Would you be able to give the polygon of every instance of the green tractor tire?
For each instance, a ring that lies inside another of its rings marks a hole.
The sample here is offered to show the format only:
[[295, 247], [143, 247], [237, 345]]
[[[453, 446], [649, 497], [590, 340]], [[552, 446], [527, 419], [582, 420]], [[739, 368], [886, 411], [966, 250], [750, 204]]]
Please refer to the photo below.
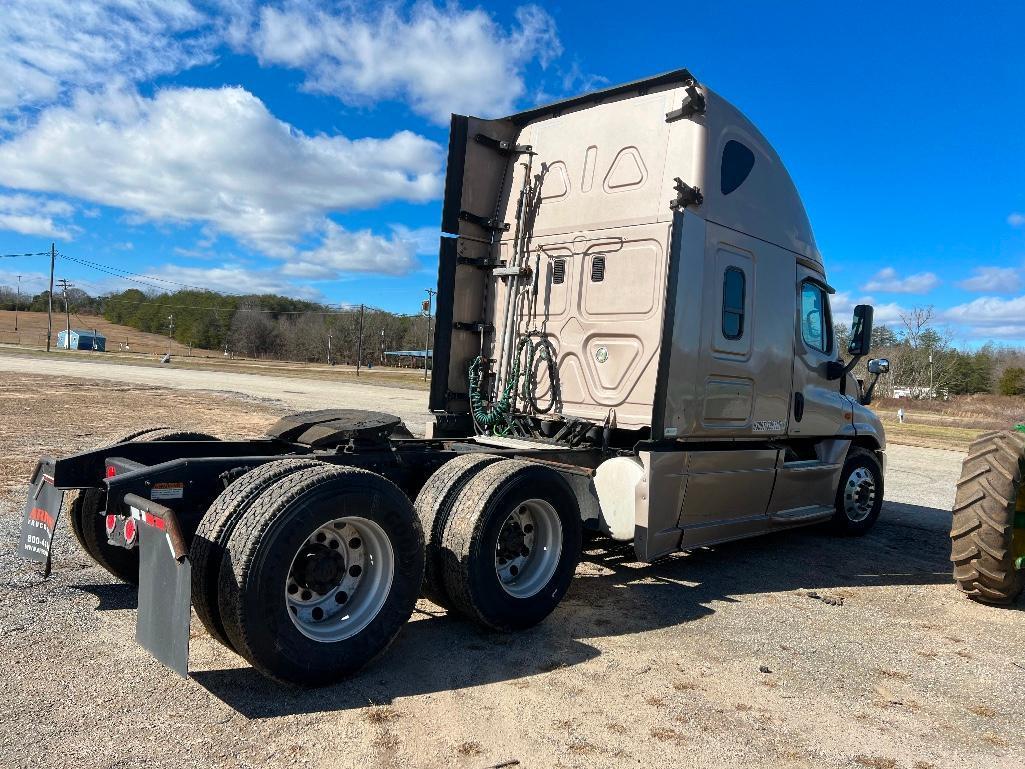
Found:
[[1025, 588], [1025, 463], [1025, 434], [1013, 431], [1002, 431], [981, 436], [971, 444], [957, 486], [951, 532], [954, 577], [962, 591], [972, 599], [988, 604], [1007, 605], [1015, 602]]

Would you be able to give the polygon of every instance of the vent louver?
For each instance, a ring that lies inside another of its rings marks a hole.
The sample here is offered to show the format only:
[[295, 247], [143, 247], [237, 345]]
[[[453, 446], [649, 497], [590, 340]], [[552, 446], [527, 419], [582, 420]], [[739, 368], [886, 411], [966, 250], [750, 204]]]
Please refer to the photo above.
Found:
[[552, 284], [562, 284], [565, 280], [565, 276], [566, 264], [565, 259], [557, 259], [553, 261], [552, 278]]
[[604, 280], [605, 272], [605, 255], [600, 254], [593, 257], [591, 268], [591, 282], [601, 282]]

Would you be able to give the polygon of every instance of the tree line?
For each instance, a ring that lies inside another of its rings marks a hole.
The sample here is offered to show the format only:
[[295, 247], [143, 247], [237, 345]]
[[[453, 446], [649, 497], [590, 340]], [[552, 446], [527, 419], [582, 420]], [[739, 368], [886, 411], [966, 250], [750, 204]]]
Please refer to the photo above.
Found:
[[[914, 397], [940, 397], [947, 395], [994, 393], [1005, 395], [1025, 395], [1025, 350], [988, 343], [976, 349], [960, 349], [953, 344], [951, 332], [937, 325], [934, 307], [914, 307], [901, 314], [897, 323], [892, 326], [883, 324], [873, 328], [871, 357], [890, 359], [890, 374], [880, 380], [877, 390], [879, 396], [893, 396], [895, 389], [903, 388]], [[845, 354], [850, 337], [850, 328], [839, 322], [834, 328], [838, 351]], [[855, 369], [855, 376], [868, 379], [866, 358]]]
[[[133, 289], [94, 297], [74, 287], [67, 293], [72, 313], [99, 315], [111, 322], [145, 332], [171, 336], [181, 344], [243, 357], [315, 362], [356, 364], [357, 352], [362, 348], [361, 364], [382, 363], [384, 351], [425, 349], [429, 319], [421, 315], [402, 315], [367, 307], [362, 311], [362, 346], [360, 340], [360, 307], [333, 308], [323, 304], [270, 294], [237, 296], [208, 291], [192, 290], [158, 293]], [[50, 292], [44, 291], [34, 296], [22, 296], [19, 306], [22, 311], [46, 312]], [[17, 302], [16, 291], [0, 285], [0, 309], [14, 310]], [[54, 311], [65, 311], [63, 294], [54, 293]]]

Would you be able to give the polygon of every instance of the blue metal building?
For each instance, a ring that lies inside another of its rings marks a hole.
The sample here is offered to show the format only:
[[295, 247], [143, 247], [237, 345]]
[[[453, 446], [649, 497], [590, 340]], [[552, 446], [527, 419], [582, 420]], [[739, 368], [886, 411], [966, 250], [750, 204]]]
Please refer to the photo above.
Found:
[[102, 334], [89, 330], [76, 330], [72, 329], [70, 333], [70, 347], [67, 340], [68, 332], [65, 330], [59, 332], [57, 336], [57, 349], [63, 349], [105, 351], [106, 338]]

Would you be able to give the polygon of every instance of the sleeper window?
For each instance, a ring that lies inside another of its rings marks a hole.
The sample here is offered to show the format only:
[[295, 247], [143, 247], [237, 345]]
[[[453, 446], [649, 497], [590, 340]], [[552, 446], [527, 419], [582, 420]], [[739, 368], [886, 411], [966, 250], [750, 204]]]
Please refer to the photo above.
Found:
[[724, 271], [723, 288], [722, 332], [726, 339], [735, 340], [742, 337], [744, 330], [744, 313], [746, 281], [744, 272], [737, 267], [729, 267]]
[[831, 322], [826, 292], [819, 286], [811, 282], [803, 282], [801, 288], [800, 321], [804, 343], [810, 348], [827, 354], [832, 347], [831, 330]]

